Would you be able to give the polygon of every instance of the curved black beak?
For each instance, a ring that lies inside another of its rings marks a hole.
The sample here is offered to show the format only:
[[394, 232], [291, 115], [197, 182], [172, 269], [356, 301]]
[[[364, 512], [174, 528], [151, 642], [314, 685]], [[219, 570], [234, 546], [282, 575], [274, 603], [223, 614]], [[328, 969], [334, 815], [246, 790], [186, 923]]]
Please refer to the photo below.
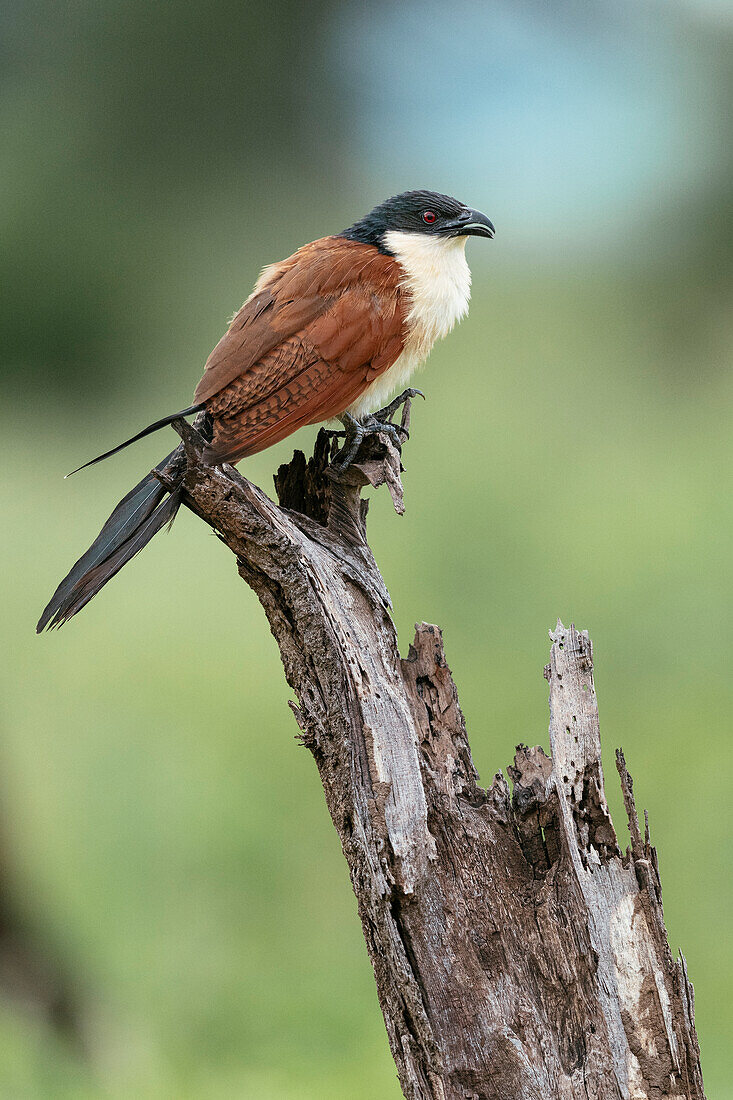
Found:
[[443, 226], [443, 230], [451, 236], [465, 236], [472, 235], [493, 238], [495, 234], [495, 228], [487, 216], [478, 210], [466, 209], [459, 216]]

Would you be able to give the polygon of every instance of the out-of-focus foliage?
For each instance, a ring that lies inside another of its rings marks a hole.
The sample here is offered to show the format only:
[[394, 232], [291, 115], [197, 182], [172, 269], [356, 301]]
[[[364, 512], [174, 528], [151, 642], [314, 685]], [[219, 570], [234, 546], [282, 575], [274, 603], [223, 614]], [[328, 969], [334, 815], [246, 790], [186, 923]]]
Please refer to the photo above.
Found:
[[[516, 742], [546, 743], [546, 631], [558, 614], [592, 630], [612, 808], [621, 831], [611, 751], [622, 743], [658, 844], [671, 944], [684, 947], [694, 987], [709, 1096], [733, 1097], [730, 1085], [730, 851], [731, 579], [731, 271], [726, 236], [732, 207], [721, 105], [732, 80], [731, 23], [680, 5], [651, 9], [668, 72], [681, 74], [666, 124], [682, 148], [695, 146], [696, 165], [635, 173], [632, 157], [619, 210], [598, 211], [598, 232], [566, 250], [553, 243], [561, 219], [574, 239], [573, 212], [561, 205], [528, 243], [511, 196], [509, 146], [482, 180], [459, 165], [491, 163], [492, 134], [481, 112], [536, 58], [531, 29], [545, 35], [554, 18], [546, 5], [520, 4], [524, 28], [501, 58], [495, 43], [509, 34], [504, 4], [481, 5], [480, 23], [409, 5], [398, 44], [415, 71], [439, 72], [443, 52], [460, 34], [475, 93], [456, 102], [452, 134], [431, 104], [408, 103], [412, 84], [384, 88], [395, 7], [349, 8], [326, 5], [81, 3], [61, 6], [21, 1], [3, 14], [2, 131], [3, 514], [7, 520], [2, 595], [6, 644], [0, 716], [0, 840], [14, 905], [28, 933], [62, 971], [79, 1004], [83, 1032], [76, 1046], [9, 1003], [0, 1011], [0, 1093], [4, 1096], [294, 1100], [399, 1097], [349, 883], [311, 759], [297, 745], [278, 657], [261, 611], [224, 550], [186, 513], [62, 632], [37, 639], [32, 626], [59, 577], [93, 537], [114, 503], [169, 444], [159, 437], [65, 483], [60, 474], [151, 419], [188, 402], [202, 362], [263, 265], [311, 238], [342, 227], [390, 190], [438, 186], [486, 210], [499, 228], [495, 242], [469, 242], [475, 293], [469, 320], [431, 356], [405, 457], [407, 515], [399, 520], [377, 493], [370, 518], [372, 543], [392, 593], [404, 650], [416, 618], [441, 623], [482, 778], [509, 763]], [[556, 31], [596, 58], [607, 22], [643, 56], [647, 34], [621, 4], [565, 6]], [[399, 127], [425, 126], [420, 179], [404, 177]], [[245, 463], [245, 472], [265, 487], [293, 441]], [[534, 140], [532, 119], [509, 102], [517, 159]], [[609, 47], [603, 112], [614, 116], [612, 57]], [[607, 182], [581, 161], [590, 200]], [[546, 151], [548, 176], [565, 153], [560, 141]], [[543, 172], [537, 170], [522, 193], [543, 195]], [[581, 114], [599, 90], [589, 77]], [[381, 160], [372, 136], [385, 131]], [[446, 82], [435, 97], [459, 94]]]
[[[161, 280], [159, 266], [172, 244], [161, 247], [161, 234], [185, 233], [191, 218], [237, 180], [237, 198], [244, 226], [266, 211], [263, 193], [281, 173], [308, 175], [316, 149], [329, 150], [327, 75], [320, 61], [320, 38], [331, 6], [323, 0], [303, 5], [281, 0], [259, 5], [228, 2], [148, 4], [141, 0], [61, 5], [39, 0], [6, 8], [0, 72], [4, 178], [0, 227], [2, 231], [0, 322], [6, 371], [17, 369], [48, 386], [102, 389], [125, 361], [119, 339], [134, 339], [147, 296]], [[283, 212], [269, 209], [267, 217], [278, 222]]]

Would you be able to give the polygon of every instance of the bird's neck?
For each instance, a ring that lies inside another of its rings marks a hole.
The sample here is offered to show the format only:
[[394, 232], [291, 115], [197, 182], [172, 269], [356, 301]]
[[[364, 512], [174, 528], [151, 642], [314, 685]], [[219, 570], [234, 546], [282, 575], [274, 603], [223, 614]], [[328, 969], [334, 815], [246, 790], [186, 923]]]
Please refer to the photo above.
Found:
[[467, 312], [470, 296], [471, 274], [465, 256], [466, 237], [442, 238], [395, 230], [384, 234], [384, 246], [393, 255], [404, 271], [403, 285], [408, 292], [410, 300], [406, 321], [408, 337], [421, 345], [421, 349], [426, 356], [435, 340], [444, 337]]

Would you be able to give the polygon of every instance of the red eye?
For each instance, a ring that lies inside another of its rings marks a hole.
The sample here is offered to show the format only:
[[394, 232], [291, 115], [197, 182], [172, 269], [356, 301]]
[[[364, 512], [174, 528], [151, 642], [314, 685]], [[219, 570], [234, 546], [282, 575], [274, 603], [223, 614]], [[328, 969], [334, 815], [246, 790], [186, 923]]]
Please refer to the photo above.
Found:
[[422, 219], [425, 223], [430, 224], [435, 223], [437, 216], [432, 210], [427, 210], [422, 213]]

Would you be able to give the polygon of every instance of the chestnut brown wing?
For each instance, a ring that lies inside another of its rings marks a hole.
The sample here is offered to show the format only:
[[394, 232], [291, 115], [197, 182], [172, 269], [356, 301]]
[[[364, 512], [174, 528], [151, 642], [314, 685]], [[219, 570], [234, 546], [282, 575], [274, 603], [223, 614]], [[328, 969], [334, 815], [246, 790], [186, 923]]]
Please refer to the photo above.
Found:
[[[357, 246], [357, 257], [349, 257], [354, 242], [341, 242], [331, 265], [304, 294], [323, 298], [326, 304], [294, 334], [280, 341], [205, 402], [214, 420], [214, 435], [208, 456], [211, 462], [234, 461], [270, 446], [302, 426], [326, 420], [343, 412], [379, 374], [394, 363], [403, 349], [404, 305], [399, 284], [401, 273], [395, 261], [366, 246]], [[347, 267], [343, 253], [352, 261]]]
[[351, 287], [368, 284], [376, 291], [396, 292], [401, 273], [396, 262], [373, 247], [336, 237], [327, 237], [304, 246], [286, 260], [265, 269], [253, 293], [234, 317], [230, 326], [209, 357], [194, 396], [194, 404], [205, 403], [236, 380], [248, 374], [256, 364], [290, 337], [302, 331], [332, 307], [342, 294]]

